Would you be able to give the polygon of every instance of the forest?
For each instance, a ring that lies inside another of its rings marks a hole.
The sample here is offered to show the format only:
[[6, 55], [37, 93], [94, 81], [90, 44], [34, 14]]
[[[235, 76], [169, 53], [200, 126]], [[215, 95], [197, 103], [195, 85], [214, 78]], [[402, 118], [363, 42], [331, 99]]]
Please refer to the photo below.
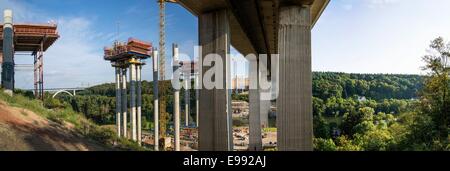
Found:
[[[442, 39], [438, 38], [432, 42], [430, 47], [438, 53], [422, 57], [425, 63], [423, 70], [427, 72], [427, 75], [369, 74], [355, 74], [328, 72], [313, 72], [313, 94], [314, 140], [315, 150], [320, 151], [409, 151], [450, 150], [449, 125], [450, 106], [449, 85], [449, 69], [442, 60], [450, 54], [445, 48], [450, 49], [448, 45], [444, 43]], [[106, 125], [112, 125], [115, 121], [115, 84], [104, 84], [89, 88], [79, 93], [77, 97], [62, 96], [57, 99], [46, 99], [46, 106], [50, 108], [71, 107], [76, 111], [82, 113], [88, 118], [99, 124]], [[159, 86], [162, 99], [160, 108], [162, 115], [160, 119], [162, 127], [160, 134], [168, 134], [173, 109], [173, 91], [170, 81], [162, 81]], [[143, 81], [143, 128], [149, 130], [152, 126], [153, 101], [152, 83]], [[233, 100], [248, 100], [248, 95], [233, 94]], [[190, 105], [194, 107], [195, 93], [192, 89]], [[191, 110], [191, 122], [195, 117], [195, 110]], [[184, 99], [184, 93], [182, 89], [180, 98]], [[184, 106], [184, 100], [180, 104]]]

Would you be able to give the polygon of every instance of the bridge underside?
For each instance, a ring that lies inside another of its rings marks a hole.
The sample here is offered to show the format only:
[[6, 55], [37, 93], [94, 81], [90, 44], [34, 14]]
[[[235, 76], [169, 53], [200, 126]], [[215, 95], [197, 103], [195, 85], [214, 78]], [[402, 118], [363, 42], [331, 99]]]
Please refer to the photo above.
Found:
[[296, 4], [294, 5], [311, 5], [311, 26], [313, 26], [316, 22], [329, 2], [329, 0], [178, 0], [181, 5], [183, 6], [196, 16], [209, 12], [223, 9], [227, 9], [231, 10], [232, 14], [229, 19], [231, 39], [231, 44], [241, 53], [245, 55], [252, 53], [257, 54], [278, 54], [278, 31], [280, 6]]
[[[280, 89], [277, 100], [277, 127], [278, 151], [293, 150], [309, 151], [313, 150], [312, 142], [313, 138], [312, 117], [312, 82], [311, 59], [311, 29], [330, 0], [178, 0], [181, 4], [199, 18], [199, 42], [202, 49], [200, 61], [204, 60], [209, 54], [218, 54], [223, 61], [222, 68], [219, 72], [230, 73], [229, 59], [231, 44], [241, 53], [245, 55], [252, 54], [279, 54], [278, 66], [279, 72], [270, 76], [274, 85]], [[220, 88], [207, 89], [203, 88], [200, 90], [199, 127], [199, 150], [214, 151], [220, 151], [233, 150], [233, 134], [231, 114], [231, 90]], [[260, 110], [261, 100], [260, 95], [264, 90], [251, 88], [250, 95], [250, 104], [249, 125], [250, 129], [249, 150], [262, 150], [262, 144], [261, 129], [262, 125], [260, 116], [264, 116], [262, 112], [268, 112]], [[261, 72], [250, 72], [257, 74], [250, 75], [251, 78], [256, 77], [250, 84], [259, 85], [258, 80], [264, 78]], [[206, 75], [211, 66], [202, 66], [202, 74]], [[270, 63], [257, 63], [253, 68], [259, 68], [263, 65], [270, 66]], [[229, 77], [224, 77], [224, 88], [231, 81]]]

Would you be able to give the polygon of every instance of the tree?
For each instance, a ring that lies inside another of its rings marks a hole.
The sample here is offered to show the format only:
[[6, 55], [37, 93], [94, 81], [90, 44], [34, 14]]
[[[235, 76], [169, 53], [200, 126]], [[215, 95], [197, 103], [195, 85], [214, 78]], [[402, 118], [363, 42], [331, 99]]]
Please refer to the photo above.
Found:
[[333, 140], [331, 139], [325, 139], [319, 138], [315, 138], [314, 141], [314, 147], [315, 151], [336, 151], [337, 149], [337, 148]]
[[371, 129], [366, 132], [363, 134], [357, 134], [355, 138], [357, 143], [366, 151], [385, 151], [389, 150], [393, 142], [393, 138], [392, 134], [388, 131], [388, 129], [383, 128], [379, 129], [375, 128], [376, 129]]
[[314, 117], [313, 115], [314, 136], [317, 138], [330, 138], [331, 136], [331, 131], [329, 123], [320, 115], [315, 115]]
[[347, 113], [344, 116], [342, 127], [343, 132], [347, 135], [352, 136], [356, 133], [363, 133], [375, 126], [373, 124], [373, 119], [374, 109], [369, 107], [363, 107], [365, 108], [360, 108], [359, 111], [355, 111]]
[[[431, 122], [423, 122], [430, 124], [434, 131], [434, 139], [441, 142], [448, 144], [449, 136], [449, 128], [450, 106], [450, 93], [449, 81], [450, 69], [449, 65], [450, 53], [450, 44], [444, 42], [443, 38], [439, 37], [431, 42], [430, 47], [432, 51], [430, 54], [422, 57], [426, 64], [422, 69], [428, 72], [424, 87], [420, 94], [421, 96], [420, 114], [431, 118]], [[423, 120], [428, 120], [425, 118], [420, 118]]]

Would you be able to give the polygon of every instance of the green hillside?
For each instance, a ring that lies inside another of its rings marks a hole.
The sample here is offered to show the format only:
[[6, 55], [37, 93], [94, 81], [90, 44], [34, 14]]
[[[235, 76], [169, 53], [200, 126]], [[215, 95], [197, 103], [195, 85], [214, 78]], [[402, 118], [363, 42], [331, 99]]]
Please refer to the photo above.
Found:
[[34, 100], [28, 93], [18, 92], [12, 97], [0, 92], [0, 137], [2, 140], [0, 146], [0, 150], [13, 150], [26, 151], [30, 150], [47, 151], [76, 151], [131, 150], [145, 150], [136, 144], [123, 139], [118, 139], [114, 129], [109, 127], [99, 125], [87, 118], [83, 114], [73, 111], [71, 107], [66, 105], [48, 107], [50, 103], [54, 103], [54, 100], [47, 98], [45, 104], [38, 100]]

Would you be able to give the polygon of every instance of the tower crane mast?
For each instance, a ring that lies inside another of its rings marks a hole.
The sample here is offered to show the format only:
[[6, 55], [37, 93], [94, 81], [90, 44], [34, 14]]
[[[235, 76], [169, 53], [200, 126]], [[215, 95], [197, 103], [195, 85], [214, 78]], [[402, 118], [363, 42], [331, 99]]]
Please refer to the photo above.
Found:
[[167, 2], [171, 3], [175, 3], [178, 1], [174, 0], [158, 0], [159, 6], [159, 15], [160, 19], [159, 26], [159, 51], [160, 56], [159, 61], [159, 67], [160, 71], [159, 74], [160, 80], [165, 80], [165, 65], [166, 61], [165, 44], [166, 44], [165, 39], [166, 38], [165, 31], [165, 16], [166, 16], [165, 12], [166, 4]]

